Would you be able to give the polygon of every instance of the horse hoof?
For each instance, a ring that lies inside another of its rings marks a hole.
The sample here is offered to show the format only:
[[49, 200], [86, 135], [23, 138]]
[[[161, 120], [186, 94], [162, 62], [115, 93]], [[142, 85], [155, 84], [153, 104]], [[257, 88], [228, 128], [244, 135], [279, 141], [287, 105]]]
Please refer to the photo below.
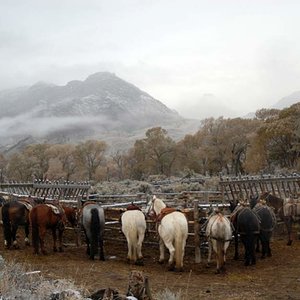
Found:
[[102, 261], [105, 261], [105, 258], [104, 257], [100, 257], [101, 262]]
[[292, 245], [292, 240], [288, 241], [287, 245], [289, 246]]
[[210, 264], [208, 262], [206, 265], [206, 268], [210, 268]]
[[53, 252], [57, 252], [57, 248], [53, 248]]
[[135, 265], [140, 266], [144, 266], [144, 263], [142, 259], [139, 259], [135, 261]]
[[175, 268], [174, 264], [171, 264], [170, 266], [169, 264], [168, 271], [174, 271], [175, 269]]
[[181, 268], [175, 268], [175, 272], [183, 272], [184, 271], [183, 267], [179, 267]]
[[164, 264], [164, 260], [159, 260], [158, 263], [160, 264]]
[[64, 252], [63, 248], [59, 248], [59, 252]]

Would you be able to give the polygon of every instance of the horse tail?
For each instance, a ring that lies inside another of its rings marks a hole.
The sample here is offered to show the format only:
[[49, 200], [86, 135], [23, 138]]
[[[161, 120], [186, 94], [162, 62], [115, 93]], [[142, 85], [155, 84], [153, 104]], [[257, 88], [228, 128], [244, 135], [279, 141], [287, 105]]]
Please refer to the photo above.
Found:
[[217, 243], [217, 256], [219, 260], [219, 268], [223, 269], [221, 268], [224, 266], [225, 260], [224, 261], [225, 255], [225, 242], [223, 240], [219, 240], [218, 238]]
[[32, 243], [34, 250], [35, 253], [38, 254], [39, 244], [39, 233], [38, 220], [38, 216], [37, 211], [34, 207], [31, 211], [29, 216], [31, 225], [32, 233]]
[[99, 243], [101, 226], [100, 227], [100, 222], [99, 213], [97, 208], [92, 208], [91, 211], [91, 229], [90, 227], [91, 235], [91, 256], [94, 256], [97, 252], [98, 247]]
[[183, 268], [183, 260], [185, 244], [184, 233], [180, 228], [180, 232], [175, 236], [175, 255], [176, 267], [179, 271], [180, 270]]
[[3, 230], [5, 242], [7, 247], [10, 247], [12, 240], [11, 224], [9, 216], [9, 209], [8, 205], [4, 205], [2, 208], [2, 214]]
[[138, 237], [139, 233], [137, 228], [135, 227], [131, 228], [130, 228], [129, 232], [127, 232], [128, 236], [128, 241], [129, 239], [130, 243], [129, 247], [131, 247], [131, 251], [132, 255], [131, 259], [134, 260], [138, 259], [137, 258], [137, 249]]

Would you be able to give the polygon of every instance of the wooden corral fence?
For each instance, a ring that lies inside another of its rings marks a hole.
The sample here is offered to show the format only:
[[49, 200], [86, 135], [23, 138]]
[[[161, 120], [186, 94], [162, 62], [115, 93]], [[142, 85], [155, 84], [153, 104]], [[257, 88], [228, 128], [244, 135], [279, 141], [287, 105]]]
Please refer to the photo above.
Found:
[[90, 184], [85, 182], [81, 183], [60, 182], [58, 181], [53, 183], [48, 181], [39, 181], [31, 183], [0, 183], [0, 195], [5, 195], [18, 197], [25, 196], [30, 196], [34, 199], [50, 199], [77, 201], [89, 197]]
[[262, 194], [264, 192], [269, 192], [281, 198], [292, 197], [290, 196], [299, 198], [300, 194], [300, 174], [292, 174], [294, 175], [282, 176], [265, 175], [257, 176], [231, 177], [226, 178], [222, 177], [220, 179], [220, 186], [222, 197], [225, 201], [235, 201], [241, 199], [249, 199], [252, 194], [253, 196]]
[[[219, 184], [219, 189], [216, 191], [185, 191], [178, 193], [169, 193], [155, 192], [156, 196], [163, 199], [168, 206], [179, 208], [185, 213], [188, 219], [189, 227], [189, 236], [187, 246], [194, 248], [195, 258], [196, 263], [200, 263], [201, 230], [200, 219], [206, 217], [211, 207], [218, 207], [222, 208], [229, 214], [228, 205], [228, 201], [236, 200], [242, 198], [247, 198], [251, 195], [256, 195], [265, 191], [269, 191], [282, 197], [289, 193], [300, 195], [300, 177], [295, 175], [294, 176], [278, 177], [267, 176], [235, 178], [221, 178]], [[113, 233], [113, 240], [118, 241], [126, 242], [125, 238], [120, 233], [120, 216], [126, 209], [129, 204], [133, 203], [145, 209], [146, 204], [152, 194], [143, 193], [122, 195], [115, 195], [89, 194], [90, 185], [87, 183], [33, 182], [35, 183], [18, 183], [0, 184], [0, 195], [10, 194], [11, 195], [30, 195], [33, 197], [51, 199], [57, 199], [63, 202], [68, 202], [72, 205], [76, 205], [80, 208], [83, 200], [92, 200], [98, 203], [105, 209], [106, 221], [106, 230]], [[145, 241], [145, 243], [158, 244], [156, 228], [154, 221], [147, 221], [148, 231], [151, 235]], [[82, 232], [80, 227], [76, 228], [77, 240], [77, 245], [81, 245], [81, 238]], [[107, 239], [111, 235], [106, 235]]]

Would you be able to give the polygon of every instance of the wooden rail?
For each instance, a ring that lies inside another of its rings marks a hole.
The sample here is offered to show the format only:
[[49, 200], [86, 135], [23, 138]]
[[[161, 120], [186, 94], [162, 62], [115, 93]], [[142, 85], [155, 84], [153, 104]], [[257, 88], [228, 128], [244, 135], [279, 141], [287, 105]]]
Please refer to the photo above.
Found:
[[298, 198], [300, 195], [300, 175], [296, 174], [295, 175], [285, 176], [273, 176], [269, 175], [259, 176], [252, 177], [248, 176], [237, 178], [225, 178], [221, 177], [219, 184], [221, 189], [222, 197], [225, 201], [235, 201], [241, 199], [249, 199], [252, 194], [253, 196], [262, 194], [264, 192], [269, 192], [281, 198], [285, 198], [292, 195]]

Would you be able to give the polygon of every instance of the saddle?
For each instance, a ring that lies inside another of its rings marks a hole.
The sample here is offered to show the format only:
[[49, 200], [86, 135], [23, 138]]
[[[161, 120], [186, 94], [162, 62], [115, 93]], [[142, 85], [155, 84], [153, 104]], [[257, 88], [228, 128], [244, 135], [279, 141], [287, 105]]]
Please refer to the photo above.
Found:
[[157, 215], [156, 222], [159, 223], [160, 223], [163, 218], [167, 215], [176, 211], [178, 211], [177, 209], [173, 208], [166, 207], [164, 208], [163, 208], [158, 216]]
[[137, 210], [141, 211], [141, 208], [136, 205], [132, 203], [133, 204], [129, 204], [131, 205], [127, 206], [126, 210], [128, 211], [129, 210]]

